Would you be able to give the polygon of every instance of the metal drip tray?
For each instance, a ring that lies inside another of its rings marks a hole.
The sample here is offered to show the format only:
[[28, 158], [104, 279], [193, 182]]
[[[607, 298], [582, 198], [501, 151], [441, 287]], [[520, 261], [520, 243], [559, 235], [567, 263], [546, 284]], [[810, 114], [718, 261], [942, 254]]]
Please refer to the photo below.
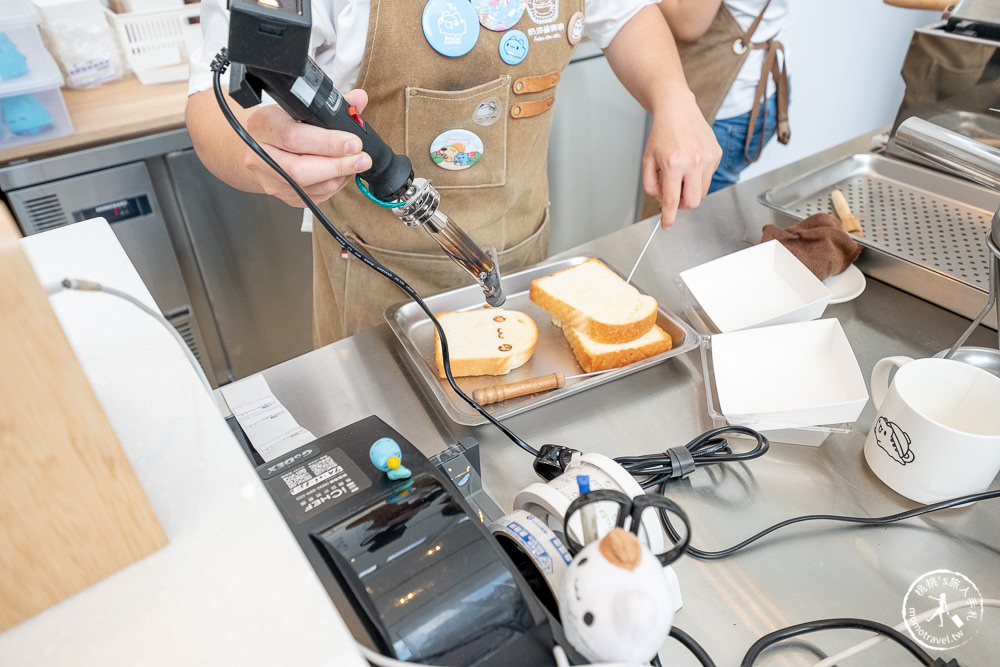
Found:
[[[920, 166], [876, 154], [857, 154], [762, 193], [758, 199], [774, 211], [775, 224], [786, 226], [816, 213], [834, 213], [830, 196], [835, 187], [840, 188], [864, 230], [864, 239], [857, 239], [866, 249], [857, 263], [865, 274], [972, 319], [982, 310], [986, 303], [989, 283], [989, 255], [986, 244], [992, 218], [1000, 203], [1000, 192]], [[996, 322], [995, 317], [987, 317], [986, 322]]]

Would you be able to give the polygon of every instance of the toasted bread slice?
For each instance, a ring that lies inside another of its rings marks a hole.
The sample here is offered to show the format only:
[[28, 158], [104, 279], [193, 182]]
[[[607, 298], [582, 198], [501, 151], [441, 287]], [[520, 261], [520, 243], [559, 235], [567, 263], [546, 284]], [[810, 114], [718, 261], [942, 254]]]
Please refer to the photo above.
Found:
[[[503, 375], [527, 362], [534, 352], [538, 338], [538, 331], [535, 322], [523, 312], [499, 308], [484, 308], [475, 310], [450, 312], [438, 314], [437, 318], [444, 329], [448, 344], [451, 369], [454, 377], [485, 375]], [[435, 358], [439, 377], [446, 378], [439, 336], [435, 328]]]
[[564, 325], [562, 330], [578, 362], [585, 372], [603, 371], [627, 365], [672, 349], [672, 337], [655, 323], [648, 332], [636, 340], [618, 344], [600, 343], [584, 333]]
[[535, 280], [530, 285], [529, 296], [532, 301], [552, 315], [553, 319], [586, 335], [596, 342], [612, 344], [624, 343], [641, 337], [650, 331], [657, 318], [657, 301], [652, 297], [641, 293], [598, 259], [590, 258], [582, 263]]

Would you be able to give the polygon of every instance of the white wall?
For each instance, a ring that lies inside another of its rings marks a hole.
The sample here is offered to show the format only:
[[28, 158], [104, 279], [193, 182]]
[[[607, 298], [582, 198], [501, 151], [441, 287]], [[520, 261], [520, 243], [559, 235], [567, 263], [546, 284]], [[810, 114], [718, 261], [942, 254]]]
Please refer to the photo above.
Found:
[[788, 66], [791, 82], [790, 110], [791, 142], [784, 146], [773, 140], [763, 151], [760, 159], [743, 173], [744, 180], [798, 160], [892, 122], [902, 99], [904, 87], [899, 73], [913, 30], [940, 20], [940, 12], [906, 9], [886, 5], [880, 0], [792, 0], [791, 24], [784, 44], [790, 52]]

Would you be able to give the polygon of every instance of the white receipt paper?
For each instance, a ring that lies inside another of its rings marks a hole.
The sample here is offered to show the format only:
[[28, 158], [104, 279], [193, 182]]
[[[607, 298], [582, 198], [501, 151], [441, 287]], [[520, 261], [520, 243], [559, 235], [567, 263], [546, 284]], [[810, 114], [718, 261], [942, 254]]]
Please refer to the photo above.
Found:
[[220, 390], [234, 416], [254, 447], [266, 463], [316, 439], [313, 434], [298, 424], [289, 412], [275, 397], [263, 376], [255, 375], [238, 382], [221, 387]]

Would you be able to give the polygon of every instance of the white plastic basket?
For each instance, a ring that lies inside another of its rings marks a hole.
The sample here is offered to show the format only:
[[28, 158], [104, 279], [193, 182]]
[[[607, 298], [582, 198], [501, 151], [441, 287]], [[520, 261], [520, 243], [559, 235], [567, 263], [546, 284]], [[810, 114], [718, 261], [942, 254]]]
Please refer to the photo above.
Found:
[[186, 45], [191, 32], [199, 30], [196, 20], [200, 14], [200, 4], [187, 4], [175, 9], [141, 12], [121, 13], [107, 12], [109, 22], [113, 25], [129, 66], [144, 84], [160, 82], [185, 80], [188, 75], [188, 54]]

